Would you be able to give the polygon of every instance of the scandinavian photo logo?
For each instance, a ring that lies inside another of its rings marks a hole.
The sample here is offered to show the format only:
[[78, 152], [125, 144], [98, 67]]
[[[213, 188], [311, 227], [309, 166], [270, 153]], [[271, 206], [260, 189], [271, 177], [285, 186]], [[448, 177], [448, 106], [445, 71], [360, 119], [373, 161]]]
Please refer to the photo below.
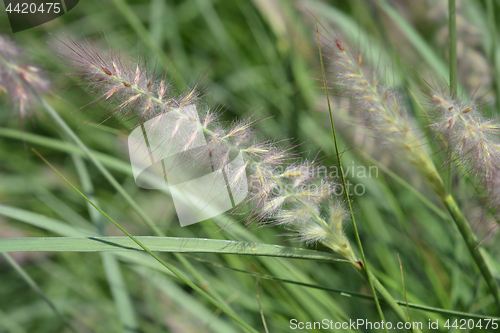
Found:
[[128, 139], [129, 154], [135, 181], [139, 187], [147, 189], [169, 189], [182, 227], [199, 222], [223, 213], [233, 208], [244, 200], [248, 193], [248, 185], [246, 177], [241, 177], [235, 182], [227, 182], [227, 174], [233, 174], [235, 170], [245, 168], [243, 157], [240, 152], [235, 153], [227, 159], [227, 163], [215, 169], [212, 162], [211, 153], [207, 148], [207, 144], [195, 105], [189, 105], [181, 108], [176, 112], [171, 111], [151, 119], [133, 130]]

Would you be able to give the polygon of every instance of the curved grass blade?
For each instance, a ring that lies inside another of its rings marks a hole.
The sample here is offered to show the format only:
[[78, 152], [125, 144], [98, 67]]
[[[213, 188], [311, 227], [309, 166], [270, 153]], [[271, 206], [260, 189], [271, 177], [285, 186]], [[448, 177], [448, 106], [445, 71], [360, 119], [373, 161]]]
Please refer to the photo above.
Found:
[[[141, 236], [134, 237], [152, 251], [159, 252], [200, 253], [213, 253], [279, 257], [325, 261], [347, 264], [351, 264], [349, 260], [336, 258], [334, 254], [312, 250], [288, 247], [277, 245], [235, 241], [197, 238]], [[0, 239], [0, 252], [46, 251], [51, 252], [99, 252], [108, 251], [112, 252], [141, 251], [141, 247], [128, 237], [121, 236], [105, 237], [95, 236], [97, 237], [33, 237]]]
[[[340, 150], [339, 150], [337, 137], [332, 111], [328, 89], [325, 69], [322, 55], [320, 38], [317, 20], [316, 21], [316, 28], [318, 44], [318, 51], [320, 59], [321, 67], [326, 98], [329, 112], [331, 129], [339, 168], [346, 201], [349, 209], [352, 224], [358, 248], [360, 252], [364, 270], [367, 276], [368, 282], [373, 295], [373, 297], [377, 311], [382, 322], [385, 321], [384, 315], [379, 303], [378, 297], [373, 283], [363, 248], [358, 231], [351, 203], [351, 200], [349, 196], [343, 167], [341, 161]], [[387, 327], [384, 331], [388, 332]]]
[[46, 216], [21, 209], [4, 205], [0, 205], [0, 216], [3, 216], [18, 220], [54, 233], [65, 236], [74, 237], [93, 236], [98, 235], [90, 229], [84, 229], [72, 226], [69, 225], [63, 222]]

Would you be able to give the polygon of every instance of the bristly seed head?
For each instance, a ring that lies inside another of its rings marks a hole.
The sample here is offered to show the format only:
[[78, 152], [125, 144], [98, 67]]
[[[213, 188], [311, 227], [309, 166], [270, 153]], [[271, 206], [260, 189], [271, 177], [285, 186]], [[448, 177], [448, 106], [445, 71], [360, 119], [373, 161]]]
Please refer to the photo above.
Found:
[[[309, 243], [320, 242], [354, 262], [358, 261], [346, 238], [341, 227], [345, 209], [341, 204], [335, 204], [331, 210], [326, 212], [322, 207], [330, 204], [333, 198], [332, 191], [336, 183], [329, 179], [322, 179], [316, 175], [316, 162], [301, 161], [291, 150], [294, 146], [280, 147], [274, 142], [257, 140], [253, 126], [259, 119], [236, 122], [229, 127], [220, 121], [220, 110], [203, 107], [199, 116], [195, 103], [200, 99], [201, 95], [196, 84], [175, 95], [171, 92], [170, 81], [165, 81], [166, 73], [156, 80], [155, 75], [148, 73], [147, 66], [140, 59], [136, 61], [122, 59], [118, 53], [98, 51], [92, 44], [81, 45], [70, 39], [67, 43], [62, 42], [70, 52], [65, 57], [77, 64], [73, 67], [78, 69], [92, 89], [92, 93], [99, 94], [99, 98], [116, 101], [119, 106], [111, 112], [140, 116], [139, 122], [144, 122], [150, 119], [159, 119], [158, 115], [173, 114], [168, 124], [159, 120], [149, 124], [161, 138], [161, 142], [175, 146], [184, 154], [192, 152], [201, 132], [206, 143], [196, 157], [210, 159], [210, 164], [216, 172], [225, 172], [227, 180], [234, 188], [233, 196], [237, 196], [241, 179], [246, 179], [251, 192], [244, 206], [240, 205], [233, 213], [249, 208], [250, 213], [245, 221], [249, 223], [256, 221], [263, 225], [283, 224], [287, 229], [294, 230], [297, 239]], [[227, 167], [234, 156], [241, 156], [245, 162], [243, 166], [232, 168]], [[339, 41], [339, 48], [343, 49]]]
[[448, 156], [447, 163], [454, 160], [459, 162], [464, 171], [468, 172], [485, 193], [487, 207], [500, 217], [500, 192], [498, 188], [500, 181], [500, 122], [496, 119], [489, 119], [483, 115], [481, 104], [477, 101], [470, 99], [462, 99], [457, 96], [451, 97], [448, 93], [447, 85], [443, 84], [437, 88], [431, 86], [432, 92], [429, 96], [428, 101], [433, 110], [432, 129], [437, 138], [442, 138], [447, 148]]
[[12, 104], [17, 110], [23, 122], [25, 117], [30, 115], [29, 112], [37, 102], [37, 98], [34, 94], [43, 94], [49, 91], [50, 86], [48, 81], [42, 76], [38, 68], [27, 64], [23, 50], [5, 36], [0, 35], [0, 93], [3, 91]]
[[91, 88], [89, 93], [98, 95], [98, 99], [108, 100], [112, 102], [117, 102], [118, 106], [102, 116], [106, 119], [113, 115], [120, 113], [126, 116], [138, 116], [141, 123], [146, 121], [166, 111], [165, 108], [171, 106], [175, 107], [174, 103], [166, 104], [163, 98], [171, 94], [170, 81], [165, 81], [166, 72], [158, 77], [148, 70], [146, 61], [140, 58], [136, 60], [132, 59], [130, 55], [124, 57], [118, 52], [100, 50], [87, 40], [85, 44], [77, 43], [69, 37], [66, 42], [58, 40], [64, 47], [60, 55], [73, 63], [70, 67], [79, 70], [78, 76], [84, 79], [83, 84]]
[[[381, 140], [408, 161], [423, 175], [427, 178], [432, 185], [434, 190], [440, 195], [445, 193], [444, 185], [431, 159], [419, 137], [418, 132], [411, 123], [409, 116], [401, 101], [402, 97], [396, 88], [389, 85], [383, 80], [384, 75], [379, 75], [371, 68], [365, 68], [361, 51], [354, 54], [346, 52], [342, 44], [338, 39], [334, 38], [334, 43], [323, 43], [330, 52], [324, 56], [329, 62], [329, 67], [333, 77], [330, 81], [335, 89], [339, 90], [346, 96], [351, 98], [356, 118], [361, 125], [371, 130], [374, 136]], [[446, 101], [437, 96], [432, 96], [435, 101], [444, 105]]]

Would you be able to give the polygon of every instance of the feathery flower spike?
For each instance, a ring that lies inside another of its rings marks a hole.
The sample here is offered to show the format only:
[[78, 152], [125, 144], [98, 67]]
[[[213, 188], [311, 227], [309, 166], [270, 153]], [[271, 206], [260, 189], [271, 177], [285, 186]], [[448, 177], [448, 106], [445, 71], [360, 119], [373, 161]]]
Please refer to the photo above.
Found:
[[325, 56], [329, 61], [329, 71], [332, 77], [329, 82], [333, 85], [333, 88], [340, 90], [354, 102], [356, 111], [361, 123], [372, 131], [376, 137], [381, 139], [389, 146], [395, 149], [401, 156], [412, 164], [433, 185], [433, 189], [440, 195], [444, 193], [444, 186], [430, 157], [424, 149], [423, 144], [418, 137], [404, 106], [400, 94], [393, 88], [383, 83], [381, 77], [372, 71], [371, 75], [367, 75], [368, 70], [363, 63], [362, 53], [352, 54], [338, 39], [334, 39], [335, 44], [327, 45], [330, 53]]
[[428, 95], [428, 102], [433, 109], [432, 128], [435, 134], [441, 136], [447, 146], [449, 154], [448, 161], [457, 160], [465, 170], [471, 175], [485, 192], [487, 206], [494, 212], [498, 212], [500, 204], [500, 122], [496, 119], [489, 119], [482, 114], [482, 105], [472, 99], [465, 100], [456, 96], [452, 97], [444, 91], [445, 86], [440, 89], [433, 88]]
[[[344, 234], [342, 224], [346, 217], [345, 207], [339, 202], [331, 203], [333, 190], [337, 184], [333, 180], [320, 178], [315, 175], [316, 171], [315, 162], [302, 161], [291, 152], [292, 146], [281, 148], [273, 141], [262, 141], [257, 138], [253, 125], [259, 120], [248, 119], [228, 125], [219, 120], [220, 110], [211, 108], [199, 102], [200, 94], [194, 89], [188, 89], [176, 96], [170, 88], [170, 81], [166, 81], [166, 74], [158, 77], [148, 71], [141, 60], [134, 61], [129, 57], [128, 62], [112, 51], [105, 53], [98, 50], [87, 40], [86, 45], [81, 45], [70, 39], [65, 45], [69, 53], [65, 57], [77, 64], [73, 66], [91, 87], [91, 92], [100, 94], [99, 99], [114, 99], [119, 106], [111, 113], [121, 113], [132, 116], [140, 116], [140, 123], [168, 112], [175, 114], [175, 123], [165, 124], [161, 121], [153, 122], [155, 133], [166, 142], [171, 141], [177, 145], [184, 144], [182, 149], [183, 154], [192, 154], [191, 146], [200, 131], [204, 134], [207, 144], [198, 153], [198, 158], [207, 158], [216, 172], [225, 172], [229, 184], [238, 184], [242, 177], [246, 177], [249, 188], [248, 199], [232, 212], [236, 215], [245, 210], [250, 210], [246, 220], [248, 224], [257, 221], [262, 225], [283, 225], [286, 229], [294, 231], [295, 239], [309, 243], [321, 243], [342, 255], [358, 266], [358, 260]], [[242, 166], [231, 169], [228, 164], [234, 157], [241, 154], [244, 161]], [[203, 112], [199, 115], [191, 114], [198, 109]], [[239, 196], [237, 188], [233, 196]]]

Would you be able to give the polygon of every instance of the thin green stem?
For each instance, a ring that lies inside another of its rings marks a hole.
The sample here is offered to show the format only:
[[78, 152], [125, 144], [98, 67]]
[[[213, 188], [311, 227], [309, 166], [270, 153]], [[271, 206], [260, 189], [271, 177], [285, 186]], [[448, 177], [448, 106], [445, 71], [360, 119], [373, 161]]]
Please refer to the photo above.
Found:
[[[111, 253], [101, 252], [100, 254], [107, 281], [118, 313], [118, 317], [123, 329], [131, 331], [139, 331], [139, 329], [132, 300], [128, 291], [124, 286], [124, 280], [118, 259]], [[71, 154], [72, 158], [81, 182], [82, 189], [89, 199], [97, 205], [99, 204], [94, 194], [94, 187], [90, 178], [88, 171], [82, 158], [75, 154]], [[105, 231], [104, 222], [101, 214], [91, 205], [87, 203], [88, 212], [91, 220], [100, 236], [105, 236]]]
[[404, 278], [402, 263], [398, 252], [398, 259], [400, 267], [401, 277], [403, 290], [404, 292], [404, 296], [406, 304], [408, 315], [409, 321], [413, 323], [412, 316], [411, 318], [411, 313], [409, 307], [407, 295]]
[[318, 42], [319, 54], [323, 78], [324, 87], [328, 105], [332, 133], [339, 167], [346, 200], [348, 206], [356, 240], [361, 256], [363, 265], [373, 296], [378, 313], [382, 321], [386, 321], [378, 299], [377, 294], [372, 281], [372, 275], [369, 270], [357, 228], [347, 188], [343, 167], [342, 167], [340, 154], [333, 118], [326, 77], [322, 54], [321, 45], [318, 27], [316, 19], [316, 26]]
[[[209, 293], [215, 298], [230, 308], [230, 307], [218, 293], [211, 288], [209, 283], [191, 264], [182, 254], [178, 253], [173, 253], [177, 260], [183, 264], [194, 277], [200, 285], [204, 286]], [[146, 145], [148, 150], [148, 154], [151, 159], [151, 163], [154, 164], [155, 162], [153, 158], [153, 153], [150, 146], [149, 142], [147, 138], [147, 132], [144, 124], [141, 124], [141, 128], [143, 132], [144, 137], [146, 140]], [[160, 231], [160, 234], [156, 235], [163, 237], [166, 235]], [[164, 175], [166, 181], [167, 181], [165, 173]]]
[[[484, 251], [478, 244], [468, 222], [456, 203], [456, 202], [451, 194], [446, 194], [442, 199], [447, 209], [460, 232], [474, 261], [478, 267], [481, 273], [486, 281], [489, 288], [493, 295], [498, 308], [500, 309], [500, 291], [491, 271], [491, 269], [486, 263]], [[463, 168], [462, 164], [460, 163], [459, 159], [455, 159], [457, 162], [459, 167], [475, 190], [479, 195], [483, 195], [469, 177], [467, 172]], [[419, 103], [419, 105], [430, 124], [430, 119], [424, 108]], [[448, 146], [440, 132], [439, 137], [447, 149]], [[411, 93], [414, 99], [416, 97]]]
[[447, 195], [443, 200], [465, 241], [469, 251], [483, 276], [494, 298], [498, 308], [500, 309], [500, 291], [491, 271], [486, 262], [483, 249], [481, 247], [477, 248], [477, 242], [468, 222], [460, 210], [454, 199], [451, 195]]
[[449, 0], [449, 47], [449, 60], [450, 82], [450, 95], [453, 97], [457, 95], [457, 87], [458, 83], [457, 76], [457, 48], [456, 25], [456, 11], [455, 0]]
[[401, 307], [393, 298], [390, 294], [376, 278], [371, 272], [367, 272], [370, 276], [371, 280], [372, 279], [376, 289], [391, 308], [398, 316], [400, 318], [411, 323], [412, 323], [412, 329], [411, 330], [415, 332], [422, 332], [418, 329], [418, 325], [416, 329], [415, 327], [415, 323], [413, 323], [411, 321], [401, 308]]
[[135, 237], [126, 230], [118, 223], [115, 221], [90, 200], [68, 180], [40, 154], [36, 150], [32, 150], [55, 172], [82, 197], [127, 236], [140, 247], [181, 280], [205, 298], [215, 306], [228, 315], [250, 332], [258, 332], [237, 316], [231, 310], [208, 294], [178, 271], [174, 267], [170, 265], [153, 252]]
[[266, 333], [269, 333], [269, 331], [267, 327], [267, 322], [266, 324], [265, 316], [263, 311], [259, 293], [258, 288], [259, 278], [257, 278], [256, 281], [255, 287], [256, 291], [256, 295], [259, 307], [259, 310], [264, 328]]
[[49, 115], [61, 128], [80, 148], [88, 157], [89, 159], [114, 188], [120, 194], [147, 225], [158, 235], [163, 235], [163, 233], [142, 209], [124, 189], [102, 164], [99, 160], [97, 160], [87, 147], [66, 123], [53, 108], [43, 97], [39, 97], [40, 102]]
[[[42, 105], [48, 113], [71, 139], [74, 141], [101, 173], [115, 189], [123, 197], [139, 216], [153, 231], [158, 236], [164, 237], [165, 235], [129, 194], [125, 190], [121, 185], [102, 164], [79, 138], [59, 115], [45, 99], [37, 95]], [[199, 273], [184, 256], [178, 253], [173, 254], [199, 282], [202, 286], [209, 286], [206, 279]], [[222, 304], [224, 302], [220, 295], [208, 287], [208, 291], [213, 294], [212, 296], [218, 299]]]
[[[449, 61], [450, 83], [450, 95], [453, 99], [453, 97], [457, 96], [457, 87], [458, 83], [457, 76], [457, 50], [456, 27], [456, 15], [455, 0], [449, 0], [448, 4], [449, 6]], [[452, 189], [452, 175], [451, 164], [445, 169], [446, 189], [446, 194], [450, 194]]]
[[496, 98], [497, 114], [500, 114], [500, 74], [498, 70], [497, 59], [497, 32], [495, 18], [495, 8], [493, 0], [487, 0], [486, 5], [488, 16], [488, 24], [490, 32], [491, 44], [490, 60], [493, 70], [493, 82]]
[[[498, 287], [489, 267], [487, 266], [482, 248], [478, 247], [478, 243], [474, 236], [469, 224], [458, 207], [454, 199], [451, 195], [448, 195], [443, 198], [446, 207], [452, 218], [451, 221], [453, 221], [457, 226], [464, 239], [473, 259], [487, 283], [493, 295], [498, 306], [500, 307], [498, 300], [500, 296]], [[401, 184], [410, 190], [419, 197], [422, 201], [424, 203], [441, 217], [446, 220], [450, 220], [448, 216], [443, 216], [440, 210], [417, 191], [402, 179], [384, 166], [379, 163], [377, 164], [380, 168]], [[366, 158], [373, 162], [377, 162], [363, 152], [358, 149], [354, 149], [359, 152]]]

